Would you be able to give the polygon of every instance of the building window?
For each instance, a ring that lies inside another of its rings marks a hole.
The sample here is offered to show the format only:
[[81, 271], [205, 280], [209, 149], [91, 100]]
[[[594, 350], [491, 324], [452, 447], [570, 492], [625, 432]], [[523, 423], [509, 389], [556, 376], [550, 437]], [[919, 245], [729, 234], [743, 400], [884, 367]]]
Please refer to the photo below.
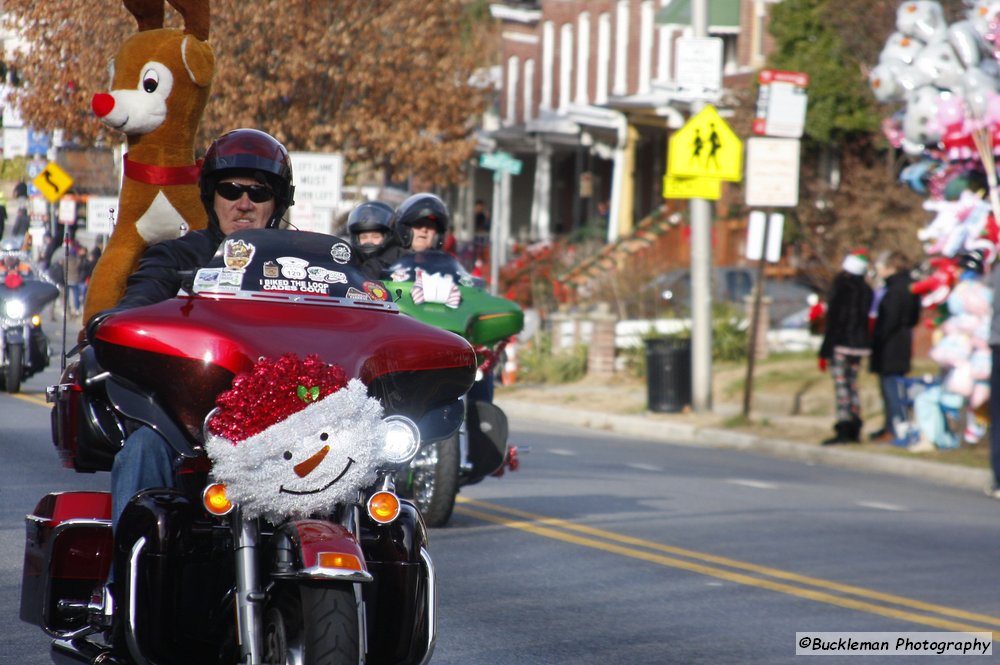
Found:
[[560, 33], [559, 91], [559, 100], [558, 109], [563, 112], [571, 101], [571, 88], [574, 50], [573, 45], [573, 28], [572, 24], [567, 23], [562, 25]]
[[520, 60], [518, 56], [513, 56], [508, 59], [507, 68], [506, 101], [506, 106], [505, 121], [507, 125], [517, 123], [517, 99], [519, 82], [520, 64]]
[[673, 42], [675, 36], [675, 32], [673, 28], [666, 26], [658, 28], [657, 65], [657, 73], [656, 80], [662, 83], [666, 83], [673, 80], [672, 69]]
[[525, 60], [524, 69], [523, 116], [525, 122], [532, 120], [534, 116], [534, 103], [535, 63], [534, 59]]
[[615, 74], [613, 91], [615, 95], [622, 96], [628, 94], [628, 56], [630, 23], [629, 0], [618, 0], [616, 12], [615, 57]]
[[611, 57], [611, 19], [609, 13], [602, 13], [598, 20], [598, 46], [596, 80], [595, 100], [596, 104], [604, 104], [608, 101], [610, 63]]
[[582, 12], [578, 18], [578, 38], [576, 72], [576, 91], [575, 102], [580, 105], [587, 105], [589, 101], [588, 97], [591, 29], [589, 12]]
[[640, 39], [639, 52], [639, 72], [638, 93], [648, 92], [651, 86], [652, 74], [653, 41], [655, 12], [652, 0], [643, 0], [641, 7]]
[[550, 21], [546, 21], [543, 26], [542, 47], [542, 86], [540, 104], [540, 110], [547, 111], [552, 109], [553, 97], [553, 78], [555, 54], [554, 52], [555, 42], [555, 33], [554, 24]]

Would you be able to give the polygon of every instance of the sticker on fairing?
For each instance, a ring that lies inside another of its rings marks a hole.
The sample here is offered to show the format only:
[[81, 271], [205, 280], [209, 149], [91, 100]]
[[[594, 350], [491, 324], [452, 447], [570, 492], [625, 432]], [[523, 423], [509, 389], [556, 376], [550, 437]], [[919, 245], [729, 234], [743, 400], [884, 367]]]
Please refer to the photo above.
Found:
[[330, 254], [334, 261], [340, 264], [345, 264], [349, 262], [351, 258], [351, 249], [346, 243], [336, 243], [331, 248]]
[[223, 247], [223, 260], [226, 267], [233, 270], [243, 270], [251, 262], [256, 249], [254, 245], [246, 242], [241, 239], [235, 240], [225, 240]]

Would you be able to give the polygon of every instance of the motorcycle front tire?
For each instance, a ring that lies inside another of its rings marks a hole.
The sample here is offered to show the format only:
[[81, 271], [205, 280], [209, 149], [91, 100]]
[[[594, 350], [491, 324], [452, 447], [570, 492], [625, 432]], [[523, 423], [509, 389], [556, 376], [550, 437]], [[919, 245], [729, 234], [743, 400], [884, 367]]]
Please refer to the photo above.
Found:
[[24, 360], [24, 347], [20, 344], [10, 344], [7, 348], [7, 364], [5, 368], [5, 381], [6, 391], [11, 394], [17, 393], [20, 391]]
[[358, 602], [352, 586], [305, 582], [280, 582], [274, 588], [264, 616], [263, 661], [269, 665], [327, 665], [361, 662], [361, 625]]
[[411, 464], [409, 490], [409, 496], [417, 506], [421, 513], [427, 526], [436, 528], [445, 526], [451, 518], [459, 486], [459, 433], [455, 432], [452, 436], [428, 445]]

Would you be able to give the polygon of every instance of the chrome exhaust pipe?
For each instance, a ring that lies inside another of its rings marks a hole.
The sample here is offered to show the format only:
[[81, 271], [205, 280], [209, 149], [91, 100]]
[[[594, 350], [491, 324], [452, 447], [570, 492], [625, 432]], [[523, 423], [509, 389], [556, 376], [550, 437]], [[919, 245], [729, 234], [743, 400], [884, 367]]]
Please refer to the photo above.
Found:
[[127, 665], [125, 662], [115, 657], [107, 646], [94, 643], [87, 640], [65, 640], [57, 639], [52, 642], [51, 649], [51, 659], [57, 665]]

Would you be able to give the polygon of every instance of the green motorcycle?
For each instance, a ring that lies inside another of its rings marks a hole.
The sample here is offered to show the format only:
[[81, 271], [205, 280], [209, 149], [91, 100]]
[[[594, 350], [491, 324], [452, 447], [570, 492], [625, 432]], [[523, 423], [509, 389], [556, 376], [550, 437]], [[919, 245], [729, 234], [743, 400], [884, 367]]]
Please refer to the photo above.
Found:
[[518, 305], [504, 298], [491, 295], [485, 288], [484, 282], [471, 276], [454, 256], [440, 251], [427, 251], [405, 256], [392, 266], [384, 281], [397, 305], [403, 313], [430, 325], [449, 331], [466, 339], [475, 348], [480, 365], [476, 383], [465, 397], [465, 421], [459, 432], [443, 439], [427, 442], [406, 469], [398, 474], [397, 487], [418, 505], [429, 527], [445, 526], [450, 518], [459, 488], [479, 482], [488, 475], [502, 475], [506, 469], [516, 470], [518, 465], [517, 449], [508, 445], [508, 427], [506, 415], [493, 402], [493, 372], [508, 340], [522, 330], [525, 316]]

